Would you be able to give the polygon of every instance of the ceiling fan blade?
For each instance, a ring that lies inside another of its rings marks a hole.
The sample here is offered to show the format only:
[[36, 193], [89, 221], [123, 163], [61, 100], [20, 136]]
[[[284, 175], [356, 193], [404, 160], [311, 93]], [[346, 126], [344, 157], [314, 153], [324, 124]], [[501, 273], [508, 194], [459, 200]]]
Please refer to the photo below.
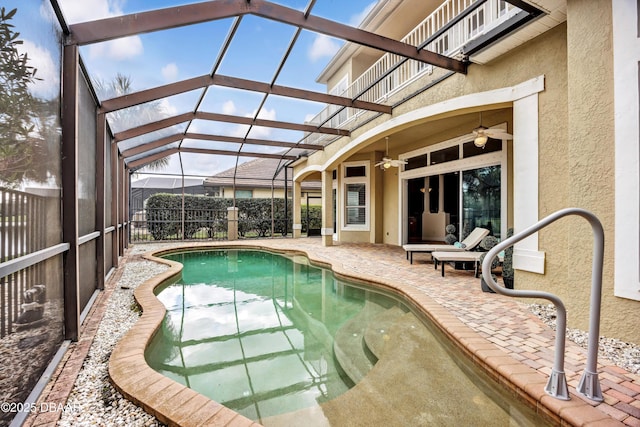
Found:
[[513, 139], [513, 136], [504, 130], [503, 129], [495, 128], [489, 128], [484, 131], [484, 133], [488, 136], [492, 138], [499, 139]]
[[486, 135], [487, 128], [483, 126], [479, 126], [472, 131], [475, 136], [482, 136]]

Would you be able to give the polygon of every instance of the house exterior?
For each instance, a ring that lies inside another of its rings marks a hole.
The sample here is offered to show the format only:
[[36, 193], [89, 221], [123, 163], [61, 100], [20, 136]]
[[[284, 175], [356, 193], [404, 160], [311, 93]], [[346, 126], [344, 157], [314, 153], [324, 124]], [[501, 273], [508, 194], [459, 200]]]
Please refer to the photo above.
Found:
[[[350, 26], [307, 16], [276, 2], [224, 1], [224, 7], [210, 7], [215, 2], [197, 2], [151, 11], [69, 24], [56, 0], [8, 3], [3, 26], [12, 42], [5, 48], [11, 60], [6, 69], [18, 106], [4, 112], [19, 131], [3, 142], [0, 197], [4, 227], [0, 248], [0, 279], [7, 303], [0, 304], [0, 339], [21, 337], [16, 322], [24, 313], [42, 309], [31, 302], [45, 284], [50, 319], [22, 332], [31, 336], [32, 351], [13, 346], [9, 402], [27, 402], [45, 386], [37, 378], [60, 361], [69, 341], [78, 341], [85, 317], [126, 253], [136, 220], [134, 174], [153, 161], [179, 154], [182, 160], [222, 155], [246, 158], [279, 157], [293, 186], [283, 186], [281, 163], [255, 176], [266, 188], [234, 174], [211, 180], [220, 197], [237, 197], [234, 188], [256, 197], [281, 197], [291, 188], [294, 204], [294, 236], [302, 236], [303, 204], [319, 194], [322, 210], [322, 243], [365, 242], [399, 246], [410, 241], [443, 240], [443, 225], [455, 224], [458, 240], [474, 227], [484, 226], [502, 240], [511, 227], [517, 233], [567, 206], [584, 209], [598, 216], [605, 233], [603, 280], [600, 331], [602, 335], [640, 344], [638, 317], [640, 306], [640, 111], [638, 2], [622, 0], [379, 0], [360, 26], [366, 30], [353, 37], [360, 46], [344, 44], [318, 78], [336, 98], [322, 93], [211, 72], [211, 64], [224, 60], [201, 31], [176, 32], [167, 38], [179, 44], [191, 43], [212, 54], [200, 76], [157, 82], [158, 86], [102, 100], [97, 94], [86, 51], [93, 45], [144, 34], [226, 19], [234, 25], [247, 15], [346, 40], [355, 34]], [[593, 232], [583, 217], [564, 217], [515, 246], [515, 288], [553, 292], [566, 304], [569, 327], [589, 329]], [[263, 119], [259, 111], [251, 117], [215, 113], [196, 91], [217, 85], [261, 93], [332, 104], [305, 124]], [[186, 93], [194, 100], [193, 110], [157, 120], [149, 115], [117, 126], [110, 119], [118, 113], [131, 120], [138, 106]], [[309, 134], [302, 140], [275, 141], [224, 133], [191, 123], [198, 120], [254, 127], [272, 127]], [[477, 147], [475, 130], [481, 125], [501, 131]], [[0, 414], [0, 424], [21, 419], [28, 412]], [[221, 40], [219, 52], [228, 52], [235, 30]], [[147, 58], [135, 62], [140, 76], [148, 76]], [[435, 66], [434, 59], [450, 60], [452, 72]], [[175, 183], [167, 187], [182, 194], [183, 185]], [[318, 131], [322, 126], [337, 132], [328, 136]], [[396, 57], [394, 47], [410, 47]], [[242, 59], [258, 59], [241, 50]]]
[[[234, 197], [239, 198], [284, 198], [286, 181], [287, 194], [291, 195], [291, 171], [286, 175], [279, 159], [259, 158], [242, 163], [236, 168], [231, 168], [205, 179], [203, 185], [209, 196], [229, 199]], [[319, 205], [321, 199], [320, 182], [309, 180], [302, 184], [300, 197], [302, 205]]]
[[[543, 12], [532, 21], [467, 57], [470, 63], [466, 74], [425, 67], [403, 80], [404, 67], [385, 75], [393, 60], [375, 50], [345, 44], [318, 78], [330, 93], [362, 94], [363, 81], [376, 72], [384, 77], [364, 94], [393, 106], [392, 113], [361, 117], [346, 109], [333, 117], [333, 124], [362, 121], [353, 132], [294, 166], [294, 192], [298, 193], [305, 180], [321, 178], [323, 201], [323, 244], [339, 242], [363, 242], [399, 245], [415, 240], [443, 240], [445, 224], [455, 224], [460, 239], [476, 226], [488, 226], [494, 236], [504, 239], [510, 227], [517, 233], [555, 212], [567, 208], [582, 208], [596, 215], [604, 228], [605, 242], [600, 333], [604, 335], [640, 343], [637, 315], [640, 309], [639, 155], [638, 148], [639, 113], [638, 68], [640, 49], [637, 27], [638, 3], [629, 1], [536, 0], [528, 3]], [[589, 223], [579, 216], [567, 216], [514, 245], [515, 288], [553, 292], [567, 305], [569, 327], [589, 330], [593, 237]], [[429, 25], [450, 2], [380, 1], [360, 27], [393, 38], [423, 30], [423, 40], [429, 38]], [[432, 41], [440, 52], [463, 57], [474, 35], [496, 30], [492, 20], [511, 19], [518, 11], [500, 1], [488, 1], [459, 24], [467, 38], [456, 45], [454, 28]], [[474, 129], [480, 126], [501, 128], [513, 138], [490, 139], [483, 149], [474, 148]], [[377, 166], [385, 156], [408, 163], [386, 169]], [[294, 228], [300, 217], [299, 209], [294, 209]], [[319, 115], [318, 121], [330, 115], [330, 110]]]

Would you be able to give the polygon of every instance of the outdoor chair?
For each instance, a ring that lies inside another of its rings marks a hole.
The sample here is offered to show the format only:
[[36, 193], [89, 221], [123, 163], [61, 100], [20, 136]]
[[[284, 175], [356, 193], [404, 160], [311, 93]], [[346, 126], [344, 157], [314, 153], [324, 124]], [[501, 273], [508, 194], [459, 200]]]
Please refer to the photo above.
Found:
[[410, 263], [413, 264], [413, 253], [428, 253], [432, 254], [434, 252], [466, 252], [471, 251], [477, 247], [485, 236], [489, 235], [489, 230], [484, 228], [476, 227], [459, 245], [439, 244], [407, 244], [403, 245], [403, 248], [406, 252], [406, 256]]
[[[482, 255], [487, 252], [473, 251], [465, 251], [461, 252], [457, 251], [436, 251], [431, 253], [434, 264], [434, 268], [437, 269], [439, 263], [441, 266], [441, 274], [443, 278], [445, 275], [445, 264], [448, 262], [474, 262], [474, 277], [478, 278], [480, 270], [480, 260]], [[503, 263], [504, 254], [500, 253], [498, 256], [499, 263]]]

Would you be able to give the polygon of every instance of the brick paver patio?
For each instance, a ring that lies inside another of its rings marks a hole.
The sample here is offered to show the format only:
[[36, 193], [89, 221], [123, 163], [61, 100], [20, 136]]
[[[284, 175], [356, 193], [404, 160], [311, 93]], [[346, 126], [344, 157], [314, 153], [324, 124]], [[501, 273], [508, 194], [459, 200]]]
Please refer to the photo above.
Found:
[[[558, 400], [544, 394], [542, 390], [553, 365], [555, 332], [530, 312], [526, 305], [532, 301], [520, 301], [501, 295], [481, 292], [479, 278], [474, 278], [473, 272], [449, 269], [443, 278], [429, 261], [426, 254], [416, 255], [413, 265], [407, 261], [403, 249], [396, 246], [372, 244], [342, 244], [330, 247], [323, 247], [320, 239], [306, 238], [188, 244], [195, 247], [210, 246], [248, 245], [279, 250], [296, 250], [305, 253], [314, 261], [331, 265], [336, 273], [368, 281], [374, 281], [403, 291], [425, 308], [436, 321], [442, 324], [447, 333], [464, 341], [470, 355], [480, 364], [495, 370], [532, 395], [538, 402], [539, 410], [559, 414], [563, 425], [623, 425], [640, 427], [640, 375], [630, 373], [599, 356], [598, 370], [605, 402], [595, 402], [574, 393], [585, 366], [586, 350], [567, 340], [565, 359], [565, 370], [571, 398], [569, 402]], [[84, 323], [80, 342], [74, 343], [40, 400], [49, 402], [57, 401], [64, 403], [100, 320], [107, 300], [118, 279], [117, 272], [112, 277]], [[124, 262], [136, 262], [133, 258], [152, 249], [181, 246], [177, 244], [158, 245], [132, 245]], [[26, 425], [56, 425], [49, 413], [47, 418], [31, 417]], [[545, 379], [526, 383], [532, 371], [541, 374]], [[453, 326], [460, 321], [464, 328]], [[522, 288], [522, 284], [516, 282], [516, 288]]]

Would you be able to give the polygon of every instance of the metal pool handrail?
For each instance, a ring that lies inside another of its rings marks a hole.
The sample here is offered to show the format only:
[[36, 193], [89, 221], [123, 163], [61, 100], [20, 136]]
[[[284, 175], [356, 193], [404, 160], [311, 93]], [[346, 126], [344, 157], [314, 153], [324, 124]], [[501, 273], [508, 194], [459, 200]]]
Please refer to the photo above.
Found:
[[546, 217], [535, 224], [496, 245], [487, 253], [482, 264], [482, 276], [489, 287], [497, 293], [513, 297], [536, 298], [546, 299], [554, 303], [557, 313], [555, 351], [554, 365], [548, 382], [545, 388], [545, 393], [562, 400], [570, 400], [564, 369], [564, 361], [566, 326], [566, 310], [563, 303], [557, 296], [550, 293], [541, 291], [508, 289], [498, 285], [491, 275], [491, 260], [506, 248], [511, 246], [559, 219], [569, 215], [576, 215], [585, 218], [591, 225], [594, 237], [593, 249], [591, 293], [587, 364], [576, 390], [580, 394], [594, 401], [604, 401], [597, 373], [597, 362], [599, 338], [602, 277], [604, 250], [604, 231], [601, 223], [595, 215], [588, 211], [578, 208], [567, 208], [556, 212]]

